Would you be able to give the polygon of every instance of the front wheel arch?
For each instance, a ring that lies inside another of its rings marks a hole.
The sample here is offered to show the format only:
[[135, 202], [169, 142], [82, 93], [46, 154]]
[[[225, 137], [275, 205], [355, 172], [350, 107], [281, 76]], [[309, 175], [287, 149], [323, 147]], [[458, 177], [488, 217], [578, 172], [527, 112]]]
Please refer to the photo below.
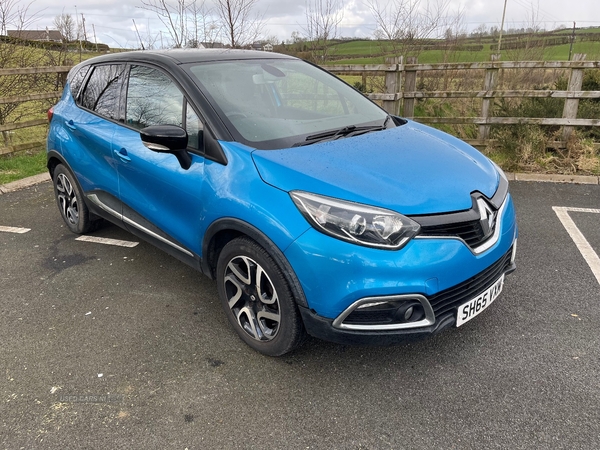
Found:
[[234, 218], [223, 218], [212, 223], [208, 228], [204, 235], [204, 239], [202, 245], [202, 260], [201, 267], [203, 273], [212, 279], [216, 279], [216, 268], [220, 252], [227, 243], [236, 238], [246, 236], [250, 238], [267, 251], [277, 264], [281, 268], [292, 291], [293, 297], [297, 304], [304, 307], [308, 307], [305, 295], [300, 283], [291, 265], [281, 250], [260, 230], [247, 222]]

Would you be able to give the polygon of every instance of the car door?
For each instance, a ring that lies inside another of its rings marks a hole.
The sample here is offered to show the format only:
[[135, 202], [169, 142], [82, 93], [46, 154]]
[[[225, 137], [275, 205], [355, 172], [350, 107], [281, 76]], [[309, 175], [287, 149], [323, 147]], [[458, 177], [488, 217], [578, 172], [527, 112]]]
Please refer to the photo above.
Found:
[[112, 209], [119, 209], [118, 194], [118, 178], [116, 164], [112, 152], [112, 143], [115, 132], [119, 128], [120, 102], [123, 76], [126, 66], [121, 64], [102, 64], [91, 68], [84, 87], [75, 97], [76, 107], [69, 108], [62, 118], [71, 142], [63, 147], [63, 155], [74, 172], [87, 198], [98, 206], [98, 201]]
[[[204, 159], [200, 150], [199, 137], [203, 128], [202, 123], [181, 89], [171, 76], [160, 68], [143, 65], [132, 65], [129, 70], [125, 106], [125, 125], [119, 128], [113, 139], [113, 152], [118, 158], [119, 195], [123, 205], [123, 219], [132, 232], [144, 234], [165, 250], [177, 256], [193, 257], [200, 254], [199, 223], [201, 219], [201, 191], [203, 183]], [[191, 168], [184, 170], [174, 155], [154, 152], [143, 145], [139, 130], [152, 125], [176, 125], [184, 128], [189, 133], [188, 148], [192, 161]]]

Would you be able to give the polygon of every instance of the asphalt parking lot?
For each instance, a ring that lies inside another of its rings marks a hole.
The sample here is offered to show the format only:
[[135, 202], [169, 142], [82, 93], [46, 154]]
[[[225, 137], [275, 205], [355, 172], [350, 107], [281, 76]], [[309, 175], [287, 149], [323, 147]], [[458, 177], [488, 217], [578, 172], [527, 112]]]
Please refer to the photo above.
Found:
[[[215, 283], [144, 242], [132, 248], [80, 241], [64, 227], [55, 204], [50, 183], [0, 196], [0, 442], [5, 449], [129, 448], [160, 449], [248, 448], [357, 449], [507, 448], [600, 449], [600, 275], [594, 272], [600, 250], [600, 186], [511, 182], [520, 228], [516, 272], [506, 279], [504, 291], [491, 307], [467, 324], [424, 342], [387, 348], [349, 347], [311, 340], [293, 354], [277, 359], [261, 356], [244, 345], [231, 330], [218, 302]], [[137, 242], [133, 236], [111, 225], [92, 234], [97, 237]], [[569, 231], [562, 212], [572, 221]]]

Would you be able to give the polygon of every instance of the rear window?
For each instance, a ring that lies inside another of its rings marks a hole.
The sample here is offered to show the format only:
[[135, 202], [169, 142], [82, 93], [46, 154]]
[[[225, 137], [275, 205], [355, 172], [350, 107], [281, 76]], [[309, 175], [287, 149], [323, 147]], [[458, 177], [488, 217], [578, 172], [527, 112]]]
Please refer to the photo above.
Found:
[[90, 66], [85, 66], [73, 69], [69, 74], [67, 80], [70, 90], [72, 96], [76, 99], [82, 84], [88, 72]]
[[123, 76], [125, 65], [120, 65], [113, 64], [98, 66], [94, 68], [85, 88], [79, 97], [81, 106], [107, 118], [115, 120], [119, 120], [119, 103]]

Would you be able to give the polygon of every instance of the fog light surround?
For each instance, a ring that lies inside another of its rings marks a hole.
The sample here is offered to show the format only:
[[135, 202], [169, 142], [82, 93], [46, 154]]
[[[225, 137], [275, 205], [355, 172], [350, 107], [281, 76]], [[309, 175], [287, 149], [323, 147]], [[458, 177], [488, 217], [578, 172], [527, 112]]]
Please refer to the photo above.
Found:
[[[333, 328], [361, 331], [377, 331], [409, 329], [431, 326], [435, 323], [435, 315], [429, 301], [423, 296], [419, 294], [402, 295], [379, 297], [368, 297], [356, 301], [340, 314], [333, 322]], [[359, 314], [367, 318], [371, 317], [370, 323], [362, 323], [356, 318]], [[356, 312], [354, 319], [350, 316]]]

